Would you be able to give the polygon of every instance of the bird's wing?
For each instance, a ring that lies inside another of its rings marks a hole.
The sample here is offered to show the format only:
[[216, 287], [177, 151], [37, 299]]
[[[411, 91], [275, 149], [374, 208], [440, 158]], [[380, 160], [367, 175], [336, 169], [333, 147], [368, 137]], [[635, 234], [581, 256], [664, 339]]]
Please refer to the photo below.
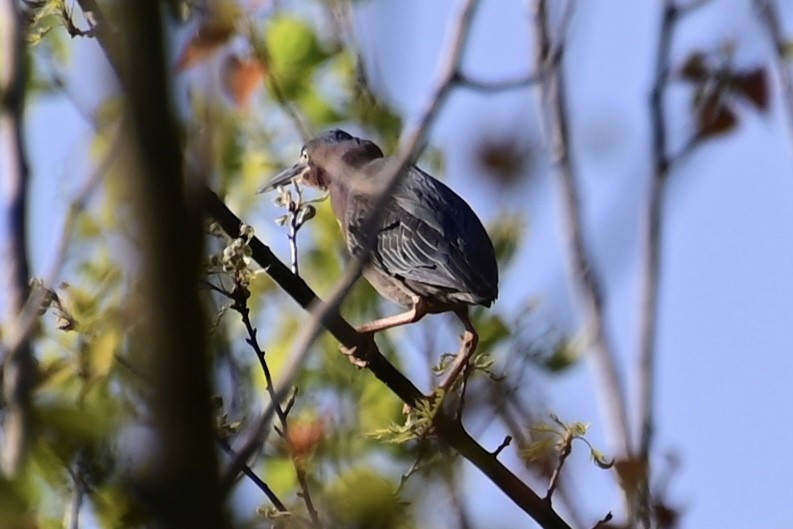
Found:
[[[496, 298], [498, 276], [492, 244], [480, 221], [465, 201], [443, 184], [415, 167], [411, 167], [397, 190], [382, 212], [371, 257], [372, 264], [390, 276], [405, 280], [415, 288], [426, 286], [458, 294], [458, 299], [476, 303], [488, 303]], [[352, 254], [357, 255], [362, 250], [365, 236], [364, 225], [372, 207], [370, 194], [352, 194], [347, 209], [348, 245]], [[431, 290], [417, 294], [433, 294]]]

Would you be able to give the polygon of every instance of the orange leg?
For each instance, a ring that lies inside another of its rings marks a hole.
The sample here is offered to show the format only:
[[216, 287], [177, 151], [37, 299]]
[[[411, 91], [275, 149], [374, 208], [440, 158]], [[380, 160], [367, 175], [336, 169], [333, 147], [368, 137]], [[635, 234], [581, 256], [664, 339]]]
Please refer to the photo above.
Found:
[[423, 318], [427, 313], [427, 307], [423, 300], [418, 297], [413, 306], [410, 310], [403, 313], [378, 319], [367, 323], [357, 327], [358, 332], [368, 334], [373, 334], [380, 331], [416, 322]]
[[366, 358], [369, 352], [376, 349], [373, 336], [377, 332], [384, 330], [419, 321], [428, 313], [426, 305], [420, 298], [417, 298], [411, 310], [395, 315], [378, 319], [367, 323], [356, 328], [358, 332], [364, 335], [364, 339], [368, 350], [360, 353], [356, 348], [341, 347], [341, 352], [349, 357], [350, 362], [359, 367], [366, 367], [368, 364]]
[[476, 350], [479, 339], [478, 333], [472, 324], [469, 317], [467, 308], [456, 310], [455, 313], [464, 325], [465, 330], [463, 336], [461, 347], [454, 360], [445, 379], [440, 386], [443, 390], [447, 391], [451, 390], [457, 380], [463, 372], [467, 370], [469, 362]]

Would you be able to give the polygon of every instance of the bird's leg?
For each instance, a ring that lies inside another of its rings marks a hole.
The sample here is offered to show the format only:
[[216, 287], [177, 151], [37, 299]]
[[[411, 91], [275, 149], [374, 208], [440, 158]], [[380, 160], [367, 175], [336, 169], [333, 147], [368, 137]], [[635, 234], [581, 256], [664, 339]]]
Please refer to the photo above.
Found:
[[427, 306], [421, 298], [415, 298], [413, 307], [408, 311], [397, 315], [381, 318], [367, 323], [357, 327], [357, 331], [363, 335], [367, 350], [362, 352], [357, 350], [357, 347], [349, 348], [343, 346], [340, 348], [341, 352], [349, 357], [350, 362], [359, 367], [366, 367], [368, 364], [367, 357], [369, 352], [376, 348], [373, 335], [377, 332], [418, 321], [428, 313]]
[[358, 332], [368, 334], [373, 334], [380, 331], [416, 322], [423, 318], [428, 312], [426, 304], [422, 299], [417, 297], [414, 301], [414, 305], [411, 309], [403, 313], [378, 319], [367, 323], [357, 327]]
[[451, 390], [457, 380], [463, 372], [467, 370], [469, 362], [476, 350], [479, 339], [478, 333], [472, 324], [469, 317], [467, 308], [463, 308], [455, 311], [455, 313], [464, 325], [465, 330], [463, 335], [461, 347], [454, 360], [445, 379], [440, 386], [441, 389], [447, 392]]
[[350, 348], [341, 345], [340, 349], [341, 353], [347, 356], [349, 361], [354, 365], [361, 368], [364, 368], [368, 366], [369, 360], [368, 360], [373, 352], [377, 350], [373, 334], [369, 333], [363, 333], [361, 336], [362, 340], [363, 350], [359, 350], [359, 346], [355, 346]]

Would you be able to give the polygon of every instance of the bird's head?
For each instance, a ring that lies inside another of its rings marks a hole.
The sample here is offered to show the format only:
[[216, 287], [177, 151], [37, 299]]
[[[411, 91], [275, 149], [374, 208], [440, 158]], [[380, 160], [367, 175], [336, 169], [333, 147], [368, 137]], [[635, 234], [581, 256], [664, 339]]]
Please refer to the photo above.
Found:
[[272, 178], [259, 192], [265, 192], [287, 184], [294, 181], [312, 187], [327, 190], [334, 181], [345, 180], [353, 177], [357, 169], [373, 160], [384, 156], [380, 148], [371, 141], [359, 139], [340, 129], [335, 129], [326, 132], [312, 139], [302, 147], [299, 161], [294, 165], [282, 171]]

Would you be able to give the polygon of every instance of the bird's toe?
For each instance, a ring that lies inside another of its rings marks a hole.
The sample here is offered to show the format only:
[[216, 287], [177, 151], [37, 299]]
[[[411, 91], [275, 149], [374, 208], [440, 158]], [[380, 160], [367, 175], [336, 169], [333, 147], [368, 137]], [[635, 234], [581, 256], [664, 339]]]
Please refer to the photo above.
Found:
[[361, 337], [362, 339], [360, 344], [352, 347], [340, 346], [340, 351], [347, 356], [349, 361], [354, 365], [361, 368], [365, 368], [368, 367], [371, 356], [377, 352], [377, 347], [374, 341], [374, 337], [372, 333], [361, 333]]

